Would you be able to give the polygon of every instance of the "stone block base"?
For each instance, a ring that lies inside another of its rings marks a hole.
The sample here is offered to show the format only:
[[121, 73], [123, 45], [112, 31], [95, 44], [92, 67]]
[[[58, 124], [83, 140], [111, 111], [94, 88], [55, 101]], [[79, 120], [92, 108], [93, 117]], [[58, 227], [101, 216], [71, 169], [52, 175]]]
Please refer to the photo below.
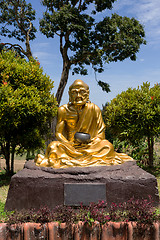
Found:
[[[12, 177], [10, 186], [5, 207], [6, 210], [17, 210], [34, 208], [38, 209], [42, 206], [47, 206], [52, 209], [58, 205], [67, 205], [67, 201], [69, 200], [70, 205], [78, 205], [77, 200], [77, 194], [73, 187], [77, 184], [78, 188], [81, 184], [81, 190], [80, 201], [86, 203], [96, 196], [96, 202], [99, 195], [101, 200], [106, 200], [108, 204], [115, 203], [125, 202], [133, 197], [137, 199], [145, 198], [146, 200], [150, 195], [156, 207], [159, 203], [159, 198], [156, 178], [152, 175], [139, 168], [134, 161], [115, 166], [103, 166], [80, 168], [82, 167], [68, 168], [64, 169], [42, 168], [35, 166], [33, 160], [26, 162], [24, 169], [16, 174]], [[71, 188], [69, 192], [69, 197], [67, 197], [67, 190], [65, 190], [65, 184], [69, 184]], [[95, 186], [99, 184], [102, 192], [98, 194]], [[85, 186], [89, 186], [90, 192], [88, 195]]]

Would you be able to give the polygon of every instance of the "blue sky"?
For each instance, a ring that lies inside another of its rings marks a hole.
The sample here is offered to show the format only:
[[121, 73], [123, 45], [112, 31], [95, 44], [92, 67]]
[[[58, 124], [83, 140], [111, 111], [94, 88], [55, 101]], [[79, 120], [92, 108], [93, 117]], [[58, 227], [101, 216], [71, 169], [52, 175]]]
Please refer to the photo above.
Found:
[[[101, 108], [106, 102], [111, 100], [118, 94], [128, 89], [129, 87], [136, 88], [144, 82], [149, 81], [152, 87], [155, 83], [160, 83], [160, 9], [160, 0], [118, 0], [113, 6], [112, 13], [116, 13], [123, 16], [134, 17], [136, 18], [144, 25], [145, 29], [147, 45], [143, 45], [137, 55], [137, 60], [134, 62], [128, 59], [122, 62], [106, 64], [104, 72], [97, 75], [97, 78], [110, 84], [111, 92], [108, 94], [102, 91], [95, 80], [94, 72], [90, 67], [87, 76], [73, 75], [70, 74], [67, 86], [61, 102], [61, 105], [68, 102], [68, 88], [75, 79], [79, 78], [86, 82], [90, 88], [90, 100], [96, 104]], [[58, 39], [48, 39], [38, 31], [37, 33], [37, 37], [31, 44], [33, 55], [38, 58], [40, 63], [43, 68], [45, 73], [50, 76], [54, 83], [54, 92], [56, 92], [61, 74], [62, 66], [62, 60], [59, 51], [59, 44]], [[27, 0], [27, 2], [31, 2], [33, 7], [37, 12], [37, 18], [41, 18], [42, 14], [44, 8], [40, 5], [40, 0]], [[104, 11], [103, 16], [108, 15], [108, 11]], [[1, 37], [2, 42], [7, 40]]]

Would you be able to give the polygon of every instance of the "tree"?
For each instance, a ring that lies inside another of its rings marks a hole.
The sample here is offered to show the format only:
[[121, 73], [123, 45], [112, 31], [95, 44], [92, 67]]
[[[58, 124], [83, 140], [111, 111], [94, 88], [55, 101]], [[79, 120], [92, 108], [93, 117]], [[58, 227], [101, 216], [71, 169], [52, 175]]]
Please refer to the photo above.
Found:
[[[102, 72], [104, 63], [122, 61], [128, 57], [132, 60], [136, 60], [136, 56], [141, 44], [145, 43], [144, 38], [144, 31], [142, 26], [135, 18], [122, 17], [114, 13], [111, 17], [106, 16], [103, 20], [96, 22], [96, 14], [102, 13], [105, 10], [111, 9], [115, 0], [104, 0], [100, 1], [86, 0], [72, 0], [68, 1], [54, 0], [42, 0], [42, 4], [46, 6], [46, 10], [40, 22], [40, 31], [49, 38], [50, 37], [54, 39], [55, 35], [59, 37], [60, 47], [60, 52], [62, 56], [63, 66], [60, 83], [56, 95], [59, 104], [68, 79], [69, 72], [72, 66], [73, 67], [72, 72], [79, 73], [85, 75], [87, 74], [87, 69], [84, 65], [91, 65], [96, 72]], [[88, 12], [91, 8], [93, 9], [91, 13]], [[100, 81], [100, 85], [102, 85], [102, 81]]]
[[132, 89], [130, 87], [128, 90], [121, 93], [108, 104], [105, 110], [104, 116], [107, 127], [115, 137], [117, 137], [121, 140], [127, 140], [133, 145], [138, 145], [143, 138], [147, 137], [148, 146], [149, 166], [153, 166], [153, 157], [154, 137], [160, 133], [160, 87], [158, 84], [151, 88], [149, 83], [142, 83], [144, 84], [140, 87]]
[[[72, 73], [87, 75], [87, 70], [86, 66], [92, 66], [95, 72], [102, 73], [104, 64], [112, 62], [121, 61], [129, 57], [132, 60], [136, 60], [136, 54], [139, 50], [141, 44], [145, 44], [143, 27], [135, 18], [121, 17], [114, 13], [111, 17], [105, 16], [103, 20], [97, 21], [96, 22], [97, 16], [104, 15], [104, 11], [112, 9], [112, 5], [116, 0], [107, 0], [97, 1], [77, 0], [64, 1], [56, 0], [42, 0], [42, 4], [46, 7], [46, 11], [40, 22], [40, 29], [42, 33], [48, 37], [54, 38], [55, 36], [59, 36], [60, 50], [63, 62], [63, 67], [60, 81], [56, 96], [59, 105], [60, 102], [68, 79], [69, 73], [72, 67]], [[32, 8], [31, 3], [27, 4], [25, 0], [0, 0], [1, 16], [0, 14], [1, 31], [1, 35], [9, 37], [14, 37], [19, 41], [26, 41], [26, 51], [19, 44], [11, 45], [18, 49], [24, 56], [31, 57], [30, 40], [35, 39], [35, 32], [36, 30], [33, 25], [33, 21], [35, 18], [35, 12]], [[109, 85], [102, 81], [97, 81], [104, 91], [105, 90], [109, 91]], [[94, 9], [91, 13], [90, 9]], [[10, 43], [5, 43], [6, 45]]]
[[35, 27], [33, 26], [33, 22], [35, 19], [35, 10], [32, 9], [32, 5], [31, 4], [27, 4], [25, 0], [0, 0], [0, 6], [1, 10], [0, 17], [0, 25], [1, 23], [0, 35], [4, 36], [5, 37], [12, 38], [12, 37], [19, 41], [24, 42], [25, 42], [25, 48], [24, 48], [19, 44], [12, 44], [8, 42], [7, 43], [3, 43], [2, 42], [3, 46], [6, 46], [11, 49], [14, 49], [25, 56], [29, 59], [32, 55], [30, 44], [30, 40], [34, 40], [36, 38], [35, 33], [37, 31]]
[[[1, 106], [0, 111], [0, 144], [2, 153], [5, 157], [6, 161], [6, 169], [7, 173], [13, 173], [14, 155], [16, 150], [25, 149], [30, 150], [39, 148], [44, 146], [45, 141], [43, 136], [49, 133], [49, 124], [47, 124], [56, 114], [57, 104], [54, 95], [50, 93], [53, 89], [53, 84], [50, 78], [44, 74], [42, 68], [40, 68], [39, 63], [33, 59], [28, 62], [16, 54], [18, 53], [11, 51], [7, 52], [3, 51], [0, 55], [0, 102]], [[11, 167], [10, 164], [10, 159], [11, 161]]]

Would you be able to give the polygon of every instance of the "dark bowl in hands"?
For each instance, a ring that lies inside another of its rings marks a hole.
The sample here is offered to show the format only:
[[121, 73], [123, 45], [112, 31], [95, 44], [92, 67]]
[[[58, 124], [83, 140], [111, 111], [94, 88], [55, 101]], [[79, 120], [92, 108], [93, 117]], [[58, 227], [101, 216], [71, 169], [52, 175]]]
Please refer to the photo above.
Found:
[[75, 140], [80, 143], [88, 143], [89, 142], [91, 138], [90, 134], [81, 132], [76, 132], [74, 136]]

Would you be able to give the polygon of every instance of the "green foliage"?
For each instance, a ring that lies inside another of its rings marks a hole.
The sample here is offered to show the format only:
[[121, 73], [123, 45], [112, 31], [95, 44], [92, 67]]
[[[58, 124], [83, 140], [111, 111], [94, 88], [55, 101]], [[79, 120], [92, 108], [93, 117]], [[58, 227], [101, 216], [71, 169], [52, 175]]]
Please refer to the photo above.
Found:
[[0, 170], [0, 187], [4, 186], [8, 186], [10, 184], [11, 176], [8, 176], [4, 170]]
[[115, 62], [119, 60], [122, 61], [127, 58], [129, 58], [134, 61], [135, 59], [136, 61], [136, 54], [138, 51], [141, 44], [145, 44], [144, 37], [145, 36], [143, 28], [138, 21], [134, 18], [123, 17], [113, 13], [111, 17], [105, 17], [101, 22], [97, 23], [93, 37], [93, 39], [98, 46], [102, 51], [104, 60], [107, 62]]
[[151, 89], [149, 83], [142, 83], [144, 84], [140, 87], [132, 89], [130, 88], [126, 91], [123, 92], [113, 99], [110, 104], [106, 107], [105, 114], [105, 120], [107, 125], [111, 130], [114, 135], [118, 136], [121, 140], [128, 139], [132, 143], [137, 142], [135, 141], [141, 139], [145, 136], [148, 136], [148, 131], [153, 135], [158, 135], [160, 128], [160, 86], [156, 85]]
[[[111, 133], [114, 137], [118, 137], [122, 141], [127, 140], [134, 146], [138, 146], [141, 140], [147, 137], [148, 141], [154, 137], [159, 135], [160, 131], [160, 87], [158, 84], [151, 88], [149, 83], [142, 83], [144, 84], [140, 87], [132, 89], [130, 87], [128, 90], [121, 93], [108, 104], [103, 114], [107, 127]], [[153, 144], [149, 147], [153, 148]]]
[[109, 91], [110, 93], [110, 85], [109, 84], [99, 80], [98, 83], [98, 84], [102, 89], [104, 91], [108, 93]]
[[133, 145], [128, 141], [126, 140], [120, 141], [119, 138], [114, 138], [113, 141], [113, 145], [115, 149], [116, 152], [125, 153], [132, 157], [132, 158], [136, 160], [137, 164], [141, 167], [146, 165], [148, 157], [148, 147], [147, 143], [144, 138], [138, 142], [139, 143]]
[[7, 221], [8, 219], [8, 213], [5, 211], [4, 210], [5, 203], [3, 201], [3, 195], [1, 189], [2, 187], [4, 190], [4, 186], [8, 186], [10, 182], [11, 177], [7, 175], [6, 176], [6, 172], [1, 170], [0, 171], [0, 223], [3, 222]]
[[88, 222], [89, 225], [92, 226], [92, 224], [96, 221], [92, 218], [91, 213], [89, 210], [86, 215], [86, 217], [85, 221]]
[[4, 48], [4, 43], [1, 43], [0, 41], [0, 53]]
[[0, 223], [3, 222], [4, 222], [8, 219], [6, 218], [7, 216], [6, 212], [4, 212], [4, 208], [5, 204], [0, 201]]
[[0, 201], [0, 216], [4, 211], [4, 206], [5, 204]]
[[4, 223], [10, 220], [9, 219], [9, 218], [11, 215], [12, 213], [13, 215], [14, 211], [4, 211], [5, 204], [0, 201], [0, 223]]
[[6, 52], [2, 51], [0, 55], [0, 101], [1, 105], [0, 112], [0, 141], [2, 152], [6, 158], [8, 151], [11, 152], [15, 147], [29, 150], [32, 149], [44, 146], [44, 134], [49, 133], [49, 126], [47, 123], [55, 116], [56, 112], [56, 101], [53, 94], [51, 92], [53, 88], [53, 84], [50, 78], [44, 74], [42, 68], [40, 68], [39, 64], [36, 60], [32, 59], [28, 62], [20, 57], [12, 51]]

